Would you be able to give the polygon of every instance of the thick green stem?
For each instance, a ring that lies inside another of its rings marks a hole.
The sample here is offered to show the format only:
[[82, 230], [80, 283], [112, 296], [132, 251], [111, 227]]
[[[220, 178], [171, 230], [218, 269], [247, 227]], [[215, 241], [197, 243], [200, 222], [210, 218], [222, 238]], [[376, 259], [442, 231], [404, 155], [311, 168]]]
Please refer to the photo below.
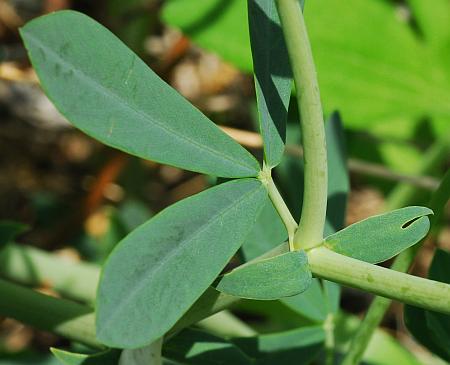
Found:
[[12, 318], [25, 323], [42, 330], [51, 332], [94, 348], [105, 348], [95, 339], [95, 321], [93, 309], [68, 300], [55, 298], [8, 282], [4, 280], [0, 279], [0, 315]]
[[224, 310], [204, 319], [197, 323], [198, 326], [208, 330], [220, 336], [227, 337], [247, 337], [256, 336], [257, 332], [252, 328], [245, 323], [240, 320], [227, 310]]
[[299, 226], [294, 239], [294, 245], [296, 249], [305, 249], [313, 247], [322, 241], [326, 214], [327, 198], [327, 158], [323, 114], [316, 72], [302, 11], [298, 0], [276, 0], [279, 14], [288, 51], [297, 93], [297, 100], [300, 112], [302, 139], [304, 154], [304, 189], [302, 211]]
[[[318, 247], [308, 251], [308, 258], [311, 269], [315, 276], [334, 281], [349, 286], [362, 289], [375, 294], [384, 296], [421, 307], [450, 314], [450, 285], [445, 284], [389, 270], [378, 266], [372, 265], [337, 254], [323, 247]], [[95, 322], [94, 313], [91, 308], [67, 300], [51, 297], [0, 279], [0, 297], [9, 299], [0, 301], [0, 315], [10, 317], [44, 330], [50, 331], [68, 338], [93, 347], [102, 347], [95, 339]], [[229, 307], [238, 302], [239, 298], [224, 294], [217, 291], [213, 288], [209, 288], [193, 305], [189, 311], [174, 325], [167, 335], [170, 337], [182, 329]], [[288, 245], [283, 244], [272, 251], [277, 254], [288, 251]]]
[[[353, 338], [348, 351], [341, 365], [355, 365], [360, 362], [369, 343], [375, 331], [380, 324], [392, 301], [387, 298], [376, 296], [372, 302], [365, 316]], [[414, 259], [415, 256], [421, 245], [416, 245], [401, 253], [396, 259], [390, 269], [402, 272], [407, 272]]]
[[96, 265], [83, 262], [72, 261], [38, 249], [28, 246], [10, 244], [0, 250], [0, 277], [29, 286], [50, 288], [65, 297], [88, 303], [93, 303], [95, 299], [96, 291], [100, 273], [100, 268]]
[[348, 257], [338, 254], [322, 246], [307, 251], [309, 264], [312, 272], [318, 277], [336, 282], [341, 284], [400, 301], [405, 303], [440, 312], [450, 315], [450, 285], [443, 283], [414, 276], [367, 263]]
[[[359, 364], [370, 341], [375, 330], [380, 324], [391, 304], [391, 300], [381, 297], [375, 297], [368, 310], [350, 345], [350, 347], [341, 365], [354, 365]], [[448, 146], [444, 143], [437, 143], [431, 147], [426, 153], [417, 173], [418, 176], [429, 173], [448, 155]], [[387, 201], [387, 209], [391, 210], [399, 208], [409, 204], [416, 194], [419, 188], [402, 184], [397, 187], [390, 195]], [[399, 254], [390, 269], [401, 272], [407, 272], [412, 264], [417, 253], [422, 244], [418, 244]]]

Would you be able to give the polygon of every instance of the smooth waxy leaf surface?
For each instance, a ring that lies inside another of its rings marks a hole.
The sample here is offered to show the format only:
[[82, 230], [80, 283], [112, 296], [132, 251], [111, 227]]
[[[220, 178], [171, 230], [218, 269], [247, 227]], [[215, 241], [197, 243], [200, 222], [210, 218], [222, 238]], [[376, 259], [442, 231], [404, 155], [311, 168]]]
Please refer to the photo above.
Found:
[[[425, 310], [407, 305], [404, 311], [404, 317], [405, 323], [408, 329], [417, 340], [431, 351], [445, 360], [450, 361], [450, 316], [430, 311]], [[450, 252], [439, 249], [437, 249], [430, 267], [428, 278], [430, 279], [450, 284]]]
[[265, 162], [270, 167], [277, 166], [283, 156], [286, 134], [286, 124], [288, 107], [291, 93], [292, 77], [288, 55], [275, 2], [271, 0], [248, 0], [248, 7], [249, 27], [254, 67], [257, 104], [259, 115], [260, 128], [264, 143]]
[[255, 364], [252, 360], [234, 344], [224, 339], [199, 330], [191, 329], [185, 329], [163, 345], [163, 355], [168, 358], [178, 361], [184, 364], [193, 365], [213, 365], [222, 364], [245, 365]]
[[94, 354], [84, 354], [74, 353], [57, 349], [52, 347], [51, 351], [61, 364], [68, 365], [117, 365], [118, 359], [119, 359], [120, 351], [114, 350], [107, 350], [103, 352]]
[[306, 290], [311, 283], [312, 275], [308, 265], [306, 253], [302, 251], [289, 252], [273, 257], [245, 264], [224, 275], [216, 285], [216, 289], [220, 291], [231, 295], [249, 299], [264, 300], [275, 300], [280, 298], [293, 296]]
[[5, 245], [10, 242], [14, 240], [18, 235], [25, 232], [28, 228], [28, 226], [24, 224], [12, 221], [0, 221], [0, 249]]
[[104, 266], [97, 299], [97, 338], [111, 347], [128, 348], [144, 347], [167, 332], [214, 280], [243, 242], [248, 234], [267, 199], [266, 188], [257, 179], [243, 179], [225, 183], [177, 203], [163, 211], [135, 230], [119, 243]]
[[412, 206], [392, 211], [385, 214], [374, 216], [356, 223], [326, 238], [323, 243], [328, 248], [338, 253], [364, 261], [371, 263], [378, 263], [390, 259], [405, 249], [419, 242], [428, 232], [430, 225], [428, 215], [434, 214], [429, 208], [416, 206]]
[[112, 33], [89, 17], [73, 11], [62, 11], [39, 18], [27, 24], [21, 31], [33, 65], [40, 79], [43, 89], [59, 110], [75, 126], [103, 143], [140, 157], [198, 172], [225, 177], [250, 177], [258, 175], [259, 165], [254, 158], [162, 80]]

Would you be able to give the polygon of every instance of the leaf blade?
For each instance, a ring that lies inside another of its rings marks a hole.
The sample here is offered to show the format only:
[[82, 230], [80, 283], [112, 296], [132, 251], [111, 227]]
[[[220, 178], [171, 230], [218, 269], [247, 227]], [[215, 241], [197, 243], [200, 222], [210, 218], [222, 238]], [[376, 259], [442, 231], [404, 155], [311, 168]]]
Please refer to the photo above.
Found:
[[87, 16], [73, 11], [62, 11], [35, 19], [21, 29], [21, 33], [44, 90], [62, 114], [66, 116], [78, 129], [108, 145], [139, 157], [202, 173], [227, 177], [255, 177], [259, 171], [259, 165], [252, 155], [225, 134], [207, 118], [158, 77], [152, 70], [108, 30]]
[[427, 207], [411, 206], [368, 218], [352, 225], [330, 236], [326, 237], [323, 243], [327, 248], [341, 254], [371, 263], [377, 263], [385, 261], [393, 257], [405, 249], [412, 246], [423, 238], [428, 232], [430, 225], [429, 220], [427, 216], [434, 213]]
[[[168, 331], [213, 281], [240, 246], [253, 225], [267, 199], [267, 192], [262, 183], [255, 179], [244, 179], [225, 183], [186, 199], [166, 209], [127, 236], [116, 248], [103, 268], [98, 294], [97, 309], [97, 338], [112, 347], [131, 348], [143, 347]], [[125, 299], [121, 296], [123, 292], [128, 293]]]
[[286, 137], [286, 128], [287, 114], [291, 92], [292, 82], [292, 74], [286, 47], [275, 2], [270, 0], [249, 0], [248, 5], [248, 16], [255, 81], [256, 95], [259, 118], [260, 128], [264, 143], [265, 163], [271, 168], [279, 164], [283, 156]]
[[120, 351], [114, 350], [109, 349], [99, 353], [91, 354], [84, 354], [74, 353], [62, 350], [55, 348], [49, 348], [53, 354], [62, 364], [69, 365], [108, 365], [117, 364], [118, 358], [119, 360]]
[[248, 263], [241, 266], [222, 276], [216, 285], [216, 289], [227, 294], [247, 299], [262, 300], [273, 300], [296, 295], [306, 290], [309, 286], [312, 279], [312, 275], [309, 269], [306, 253], [302, 251], [289, 252], [273, 257]]

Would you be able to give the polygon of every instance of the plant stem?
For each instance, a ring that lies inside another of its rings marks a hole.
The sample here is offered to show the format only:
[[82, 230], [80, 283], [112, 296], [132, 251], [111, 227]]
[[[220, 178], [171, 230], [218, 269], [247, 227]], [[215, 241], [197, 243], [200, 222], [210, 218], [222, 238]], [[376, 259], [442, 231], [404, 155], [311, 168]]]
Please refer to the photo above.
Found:
[[197, 323], [198, 326], [206, 329], [220, 336], [227, 337], [249, 337], [257, 335], [256, 331], [245, 323], [240, 320], [227, 310], [224, 310], [204, 319]]
[[[370, 306], [359, 328], [352, 340], [349, 350], [344, 358], [342, 365], [354, 365], [359, 364], [370, 341], [375, 330], [380, 324], [391, 304], [391, 300], [381, 297], [375, 297]], [[448, 146], [444, 143], [437, 143], [427, 151], [419, 169], [418, 175], [427, 174], [432, 170], [447, 156], [448, 150]], [[407, 205], [417, 192], [417, 188], [409, 186], [403, 184], [398, 186], [391, 194], [388, 199], [387, 209], [396, 209], [401, 207]], [[404, 251], [397, 256], [390, 269], [400, 272], [407, 272], [412, 264], [416, 255], [422, 245], [420, 243]]]
[[450, 285], [443, 283], [410, 275], [363, 262], [349, 257], [338, 254], [322, 246], [307, 251], [309, 264], [312, 272], [318, 277], [329, 280], [348, 286], [400, 301], [405, 303], [440, 312], [450, 315]]
[[271, 177], [266, 180], [266, 184], [269, 196], [274, 206], [281, 218], [286, 228], [288, 235], [289, 247], [292, 252], [294, 249], [294, 239], [295, 233], [298, 227], [297, 223], [290, 212], [286, 204], [273, 181]]
[[325, 222], [327, 201], [327, 157], [323, 115], [317, 78], [310, 45], [299, 0], [277, 0], [277, 6], [284, 34], [293, 74], [294, 81], [297, 92], [297, 102], [299, 106], [304, 154], [304, 189], [302, 211], [299, 226], [294, 238], [294, 245], [296, 249], [307, 249], [315, 246], [322, 241]]
[[29, 286], [50, 288], [65, 297], [88, 303], [93, 303], [95, 299], [97, 285], [100, 273], [100, 268], [96, 265], [83, 262], [77, 262], [65, 259], [56, 255], [28, 246], [9, 244], [0, 251], [0, 276], [9, 280]]
[[[343, 256], [333, 252], [323, 247], [318, 247], [307, 251], [309, 264], [314, 275], [349, 286], [425, 308], [450, 314], [450, 285], [429, 280], [390, 270]], [[95, 348], [101, 348], [95, 337], [95, 321], [93, 309], [67, 300], [51, 297], [0, 279], [0, 297], [10, 299], [0, 301], [0, 315], [13, 318], [40, 329], [53, 332], [62, 336]], [[165, 336], [172, 336], [182, 329], [231, 306], [239, 301], [239, 298], [221, 293], [210, 287], [193, 305], [189, 311], [178, 321]], [[287, 252], [288, 247], [285, 243], [276, 248], [272, 252]]]
[[[357, 365], [361, 360], [374, 332], [381, 322], [392, 301], [387, 298], [376, 296], [373, 300], [365, 316], [353, 338], [348, 351], [341, 365]], [[415, 256], [420, 247], [420, 243], [404, 251], [399, 255], [397, 257], [390, 269], [400, 272], [407, 272], [414, 259]]]
[[335, 347], [334, 330], [334, 315], [333, 313], [329, 313], [326, 318], [324, 322], [324, 329], [326, 337], [325, 338], [325, 345], [326, 355], [325, 364], [328, 365], [333, 365], [334, 363], [334, 351]]
[[104, 347], [95, 339], [95, 321], [93, 309], [68, 300], [55, 298], [8, 282], [4, 280], [0, 279], [0, 296], [3, 298], [0, 302], [0, 315], [12, 318], [25, 323], [42, 330], [51, 332], [94, 348], [104, 349]]

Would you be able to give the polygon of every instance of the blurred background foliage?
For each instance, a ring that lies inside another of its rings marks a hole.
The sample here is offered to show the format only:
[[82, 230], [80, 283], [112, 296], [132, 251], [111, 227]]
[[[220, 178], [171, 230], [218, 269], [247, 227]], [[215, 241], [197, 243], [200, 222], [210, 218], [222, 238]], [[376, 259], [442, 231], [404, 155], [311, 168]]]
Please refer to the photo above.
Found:
[[[18, 28], [32, 18], [52, 11], [69, 8], [84, 12], [109, 28], [141, 57], [166, 81], [261, 159], [261, 138], [256, 134], [257, 116], [245, 0], [0, 0], [0, 219], [26, 223], [30, 229], [17, 240], [54, 253], [65, 260], [101, 263], [117, 242], [132, 229], [165, 207], [214, 183], [215, 179], [127, 156], [97, 143], [72, 128], [54, 108], [41, 91], [18, 34]], [[400, 204], [425, 204], [450, 164], [450, 0], [309, 0], [305, 6], [305, 15], [315, 57], [326, 117], [339, 110], [345, 130], [351, 186], [345, 223], [349, 224]], [[67, 341], [23, 326], [5, 318], [0, 325], [0, 364], [49, 364], [57, 362], [46, 355], [49, 346], [68, 346]], [[440, 363], [407, 335], [402, 322], [400, 306], [395, 304], [382, 325], [409, 350], [403, 349], [382, 331], [377, 335], [368, 353], [374, 363], [383, 364], [380, 348], [390, 353], [396, 364], [417, 363], [411, 352], [425, 364]], [[287, 156], [276, 170], [276, 177], [290, 206], [296, 207], [301, 196], [300, 136], [295, 102], [289, 108]], [[243, 304], [237, 313], [263, 332], [317, 322], [313, 313], [297, 313], [288, 304], [277, 304]], [[436, 232], [427, 242], [414, 269], [414, 274], [423, 275], [427, 272], [434, 246], [450, 249], [449, 211], [447, 207]], [[370, 296], [345, 288], [340, 303], [347, 313], [362, 314], [370, 301]], [[344, 314], [340, 319], [338, 342], [344, 343], [357, 325], [357, 319]], [[285, 233], [275, 223], [273, 231], [253, 238], [261, 242], [271, 234], [276, 238]], [[38, 289], [56, 296], [51, 284], [40, 282]], [[318, 322], [328, 312], [316, 314]], [[243, 255], [255, 255], [250, 250]]]

